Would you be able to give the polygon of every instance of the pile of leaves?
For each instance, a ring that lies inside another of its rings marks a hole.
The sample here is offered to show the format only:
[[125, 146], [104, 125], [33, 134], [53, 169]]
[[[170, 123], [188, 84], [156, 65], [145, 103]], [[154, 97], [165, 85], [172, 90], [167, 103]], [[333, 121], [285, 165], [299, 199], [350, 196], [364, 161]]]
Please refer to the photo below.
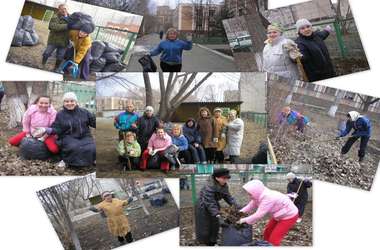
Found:
[[239, 211], [236, 207], [232, 206], [231, 207], [223, 208], [221, 210], [221, 215], [227, 223], [232, 225], [239, 229], [243, 225], [238, 223], [240, 219], [246, 217], [247, 215], [246, 213], [240, 212]]

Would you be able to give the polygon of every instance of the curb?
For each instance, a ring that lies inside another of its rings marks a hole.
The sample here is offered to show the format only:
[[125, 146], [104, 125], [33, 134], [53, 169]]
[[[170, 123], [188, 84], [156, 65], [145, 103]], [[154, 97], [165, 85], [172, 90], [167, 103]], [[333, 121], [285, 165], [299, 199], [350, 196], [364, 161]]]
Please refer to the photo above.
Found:
[[197, 43], [193, 43], [197, 46], [204, 49], [216, 54], [225, 58], [229, 60], [234, 61], [234, 58], [230, 56], [224, 54], [220, 52], [209, 48], [205, 46], [201, 45]]

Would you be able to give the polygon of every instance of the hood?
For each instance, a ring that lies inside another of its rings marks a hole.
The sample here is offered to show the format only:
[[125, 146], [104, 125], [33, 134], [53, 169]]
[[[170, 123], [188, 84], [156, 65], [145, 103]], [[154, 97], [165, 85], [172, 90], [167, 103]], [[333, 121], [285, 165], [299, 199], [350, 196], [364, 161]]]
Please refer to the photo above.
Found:
[[[35, 104], [33, 104], [28, 108], [33, 112], [37, 112], [39, 111], [39, 107]], [[56, 111], [53, 106], [54, 105], [50, 105], [50, 107], [48, 107], [47, 112], [47, 113], [51, 113], [50, 114], [54, 112], [56, 112]]]
[[[184, 126], [185, 124], [185, 127], [190, 128], [195, 128], [197, 124], [195, 119], [194, 118], [190, 118], [185, 122]], [[190, 127], [186, 124], [190, 121], [194, 122], [193, 123], [193, 125], [194, 126]]]
[[243, 184], [243, 189], [247, 191], [251, 196], [253, 198], [256, 200], [260, 200], [259, 199], [262, 194], [266, 189], [266, 188], [263, 183], [259, 180], [254, 180], [250, 181], [244, 185]]
[[361, 114], [356, 111], [352, 111], [348, 112], [348, 114], [350, 117], [352, 121], [356, 121], [360, 116], [360, 115]]

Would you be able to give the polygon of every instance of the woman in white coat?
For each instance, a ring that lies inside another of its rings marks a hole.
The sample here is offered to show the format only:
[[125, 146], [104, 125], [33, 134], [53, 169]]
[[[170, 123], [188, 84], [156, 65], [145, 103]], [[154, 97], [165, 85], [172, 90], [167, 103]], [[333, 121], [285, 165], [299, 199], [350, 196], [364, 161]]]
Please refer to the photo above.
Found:
[[232, 164], [238, 163], [238, 161], [240, 154], [241, 147], [243, 139], [244, 129], [244, 124], [243, 120], [237, 117], [237, 111], [235, 110], [230, 110], [230, 111], [228, 115], [227, 134], [227, 143], [226, 147], [224, 151], [226, 155], [229, 155], [229, 158]]
[[293, 79], [299, 79], [298, 69], [296, 64], [293, 60], [295, 59], [294, 56], [299, 56], [297, 47], [294, 41], [284, 37], [282, 28], [276, 24], [270, 24], [267, 29], [267, 38], [268, 38], [265, 42], [265, 46], [263, 50], [263, 71], [276, 74], [283, 77]]

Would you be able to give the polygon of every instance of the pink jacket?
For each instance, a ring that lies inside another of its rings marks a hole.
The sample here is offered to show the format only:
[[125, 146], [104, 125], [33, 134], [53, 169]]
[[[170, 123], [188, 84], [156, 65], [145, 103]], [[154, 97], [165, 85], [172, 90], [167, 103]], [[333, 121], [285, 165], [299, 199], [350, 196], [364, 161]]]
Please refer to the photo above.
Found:
[[161, 149], [161, 148], [165, 149], [169, 147], [172, 143], [172, 139], [166, 132], [163, 139], [159, 138], [156, 134], [157, 133], [154, 133], [149, 140], [148, 144], [148, 148], [157, 149]]
[[33, 133], [36, 128], [39, 127], [43, 127], [45, 128], [50, 127], [55, 120], [57, 112], [54, 108], [53, 106], [50, 106], [47, 111], [48, 112], [40, 112], [38, 106], [34, 104], [27, 109], [27, 110], [24, 114], [22, 122], [23, 124], [23, 131], [29, 133]]
[[290, 219], [298, 214], [298, 209], [287, 195], [281, 193], [277, 191], [271, 190], [265, 187], [261, 181], [257, 180], [252, 180], [244, 185], [243, 187], [250, 195], [252, 199], [245, 207], [240, 210], [242, 212], [247, 213], [251, 211], [255, 208], [257, 208], [256, 212], [249, 216], [242, 219], [242, 221], [248, 224], [253, 224], [267, 214], [270, 214], [275, 220]]

